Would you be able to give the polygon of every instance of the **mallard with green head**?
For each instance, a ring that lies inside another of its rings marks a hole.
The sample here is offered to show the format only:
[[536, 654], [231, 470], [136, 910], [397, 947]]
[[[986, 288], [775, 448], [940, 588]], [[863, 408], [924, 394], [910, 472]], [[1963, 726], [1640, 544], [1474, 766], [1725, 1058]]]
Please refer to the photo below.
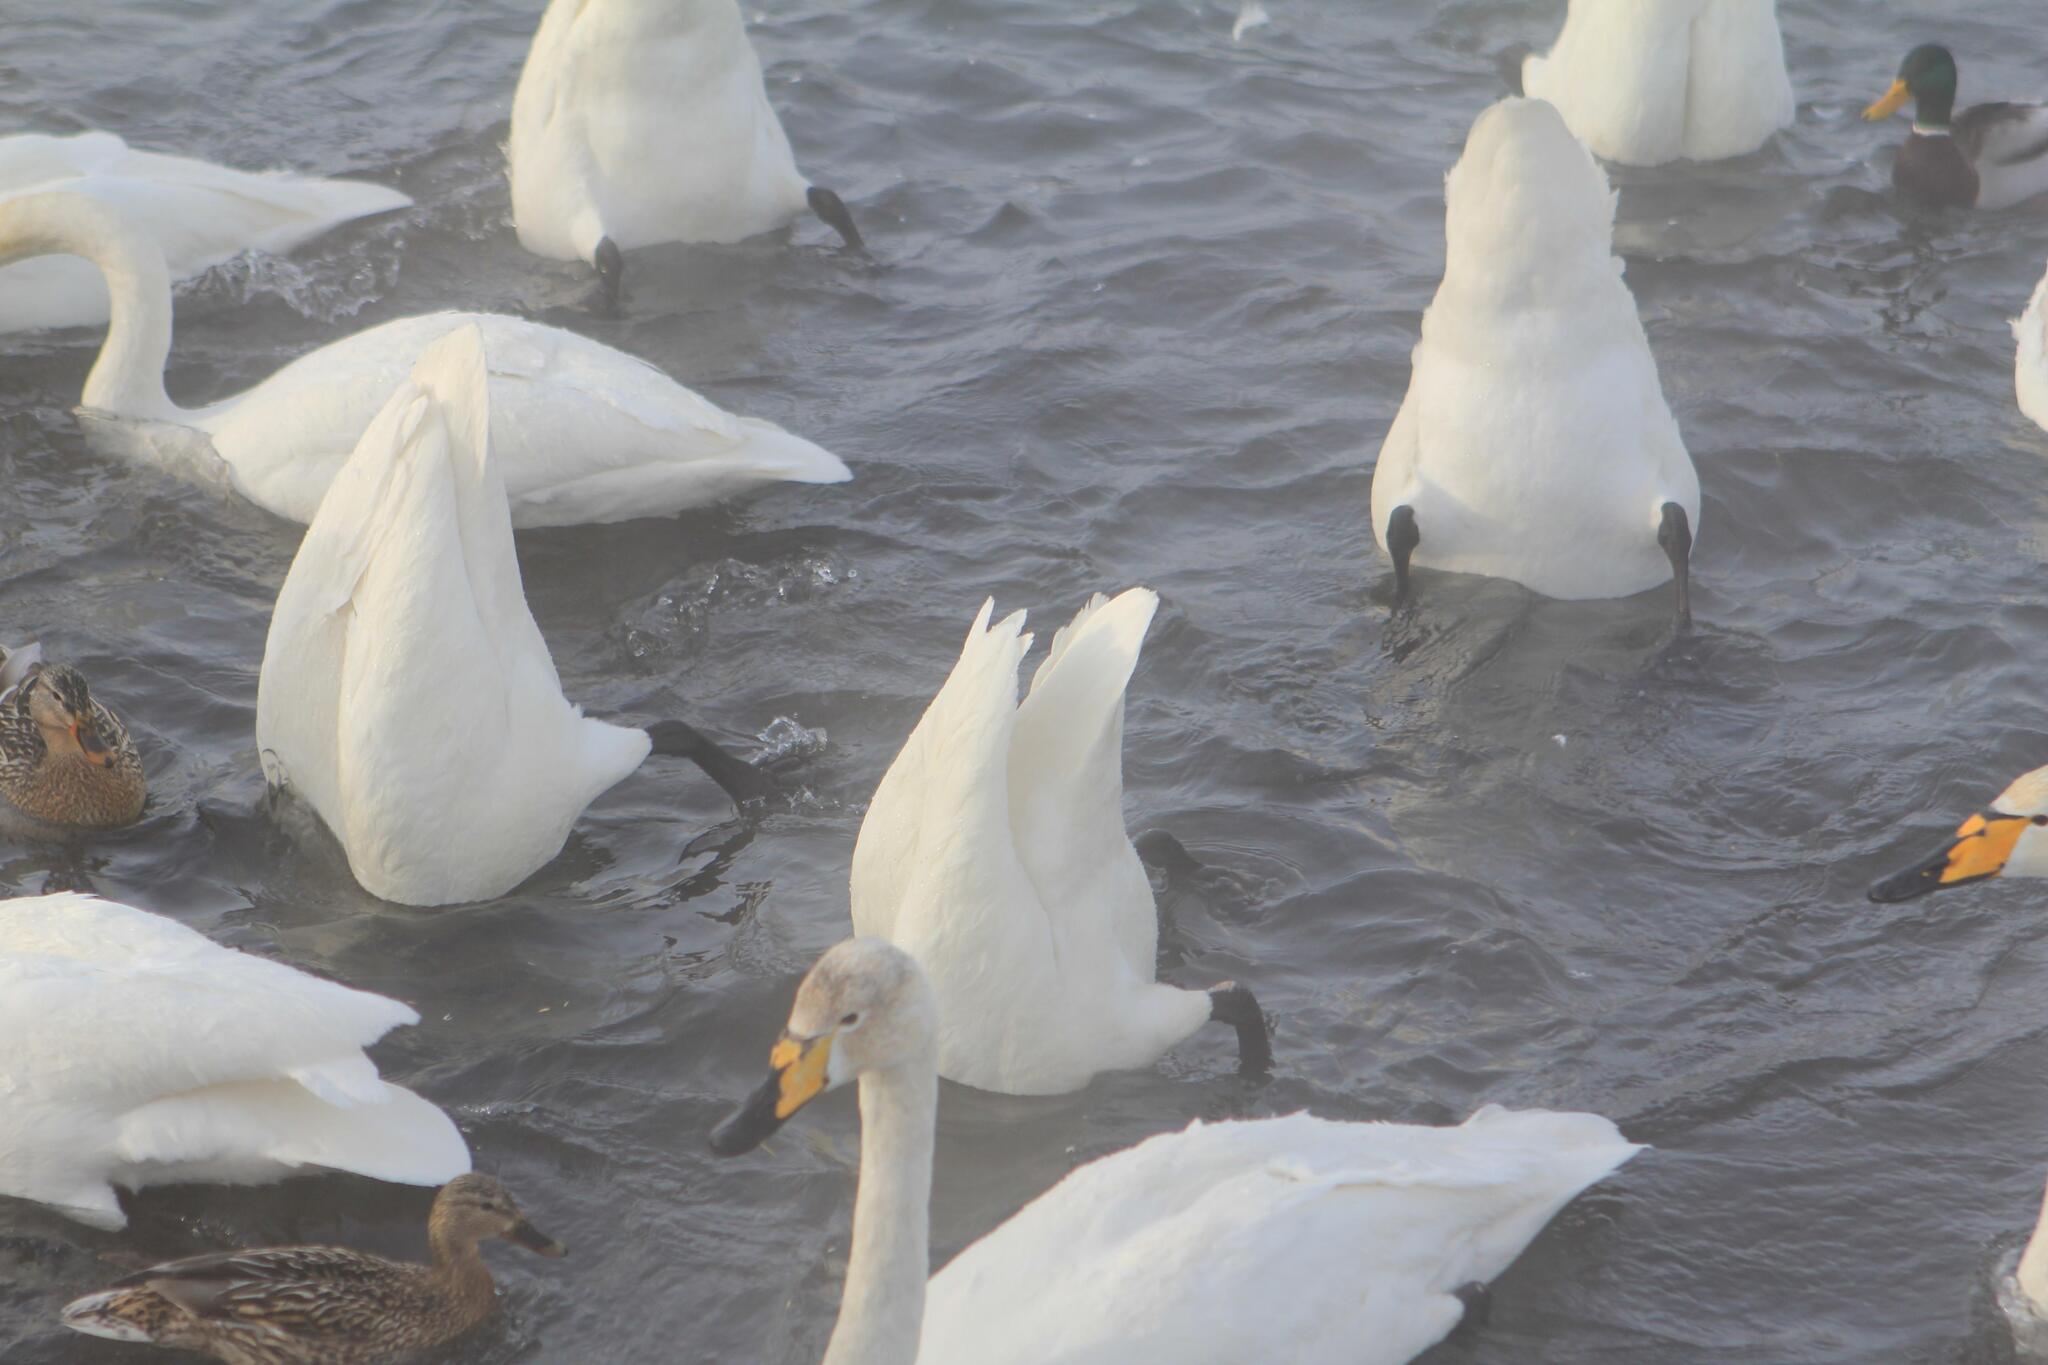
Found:
[[146, 785], [139, 756], [124, 724], [115, 713], [92, 696], [84, 677], [73, 667], [43, 663], [38, 646], [31, 645], [11, 652], [0, 650], [0, 799], [37, 825], [73, 829], [105, 829], [133, 823], [144, 809]]
[[471, 1173], [447, 1183], [437, 1195], [428, 1223], [432, 1265], [402, 1263], [343, 1248], [308, 1246], [208, 1255], [174, 1261], [132, 1274], [104, 1291], [75, 1300], [62, 1313], [65, 1325], [88, 1335], [195, 1351], [231, 1365], [361, 1365], [409, 1359], [455, 1340], [480, 1326], [496, 1309], [494, 1285], [478, 1244], [501, 1237], [546, 1257], [561, 1257], [565, 1249], [532, 1226], [499, 1181], [487, 1175]]
[[1953, 109], [1959, 83], [1953, 55], [1939, 44], [1924, 44], [1907, 55], [1887, 93], [1864, 111], [1865, 120], [1885, 119], [1913, 100], [1916, 109], [1911, 134], [1899, 149], [1893, 168], [1893, 185], [1903, 194], [1931, 206], [1996, 208], [2012, 205], [2048, 190], [2048, 107], [2002, 102], [1972, 106], [1956, 114]]

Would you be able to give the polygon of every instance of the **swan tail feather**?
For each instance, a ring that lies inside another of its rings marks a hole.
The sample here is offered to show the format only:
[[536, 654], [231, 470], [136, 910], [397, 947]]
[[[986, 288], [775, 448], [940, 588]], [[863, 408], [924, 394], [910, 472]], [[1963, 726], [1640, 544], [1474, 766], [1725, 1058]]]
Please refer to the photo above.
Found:
[[742, 417], [737, 419], [741, 433], [742, 446], [730, 458], [742, 460], [758, 468], [762, 474], [786, 481], [819, 484], [846, 482], [852, 479], [852, 472], [842, 460], [813, 442], [762, 419]]

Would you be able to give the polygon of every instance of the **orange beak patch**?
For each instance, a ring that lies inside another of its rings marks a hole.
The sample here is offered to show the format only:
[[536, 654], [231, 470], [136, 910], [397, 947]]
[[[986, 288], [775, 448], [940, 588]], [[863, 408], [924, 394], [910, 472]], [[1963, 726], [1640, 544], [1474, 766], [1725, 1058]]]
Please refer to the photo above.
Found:
[[1885, 94], [1865, 109], [1862, 116], [1865, 120], [1874, 121], [1889, 117], [1903, 107], [1911, 97], [1911, 93], [1904, 79], [1895, 79]]
[[2010, 858], [2018, 840], [2031, 822], [2021, 817], [1992, 817], [1977, 813], [1959, 827], [1956, 842], [1948, 852], [1946, 865], [1939, 876], [1940, 885], [1947, 885], [1996, 875]]
[[778, 1094], [774, 1114], [778, 1120], [786, 1119], [826, 1089], [828, 1081], [828, 1066], [833, 1040], [829, 1034], [804, 1044], [786, 1036], [779, 1040], [771, 1054], [771, 1068], [778, 1079]]

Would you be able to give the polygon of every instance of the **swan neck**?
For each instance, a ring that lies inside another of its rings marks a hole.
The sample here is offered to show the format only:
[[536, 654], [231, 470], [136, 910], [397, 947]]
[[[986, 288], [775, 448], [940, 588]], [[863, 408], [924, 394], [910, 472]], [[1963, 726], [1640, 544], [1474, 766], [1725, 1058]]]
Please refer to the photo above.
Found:
[[2043, 1208], [2017, 1267], [2016, 1278], [2020, 1291], [2036, 1315], [2048, 1318], [2048, 1197], [2044, 1197]]
[[840, 1314], [823, 1365], [914, 1365], [918, 1357], [929, 1263], [929, 1215], [937, 1089], [936, 1056], [885, 1071], [866, 1072], [860, 1080], [862, 1151], [847, 1275]]

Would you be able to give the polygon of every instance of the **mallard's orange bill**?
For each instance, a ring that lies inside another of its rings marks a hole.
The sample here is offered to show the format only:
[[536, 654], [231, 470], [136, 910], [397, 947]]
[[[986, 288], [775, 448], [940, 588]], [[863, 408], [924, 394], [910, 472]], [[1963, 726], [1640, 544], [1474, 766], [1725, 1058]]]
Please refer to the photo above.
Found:
[[1883, 96], [1864, 110], [1863, 115], [1864, 120], [1874, 121], [1889, 117], [1903, 107], [1911, 97], [1911, 93], [1904, 79], [1896, 79]]

